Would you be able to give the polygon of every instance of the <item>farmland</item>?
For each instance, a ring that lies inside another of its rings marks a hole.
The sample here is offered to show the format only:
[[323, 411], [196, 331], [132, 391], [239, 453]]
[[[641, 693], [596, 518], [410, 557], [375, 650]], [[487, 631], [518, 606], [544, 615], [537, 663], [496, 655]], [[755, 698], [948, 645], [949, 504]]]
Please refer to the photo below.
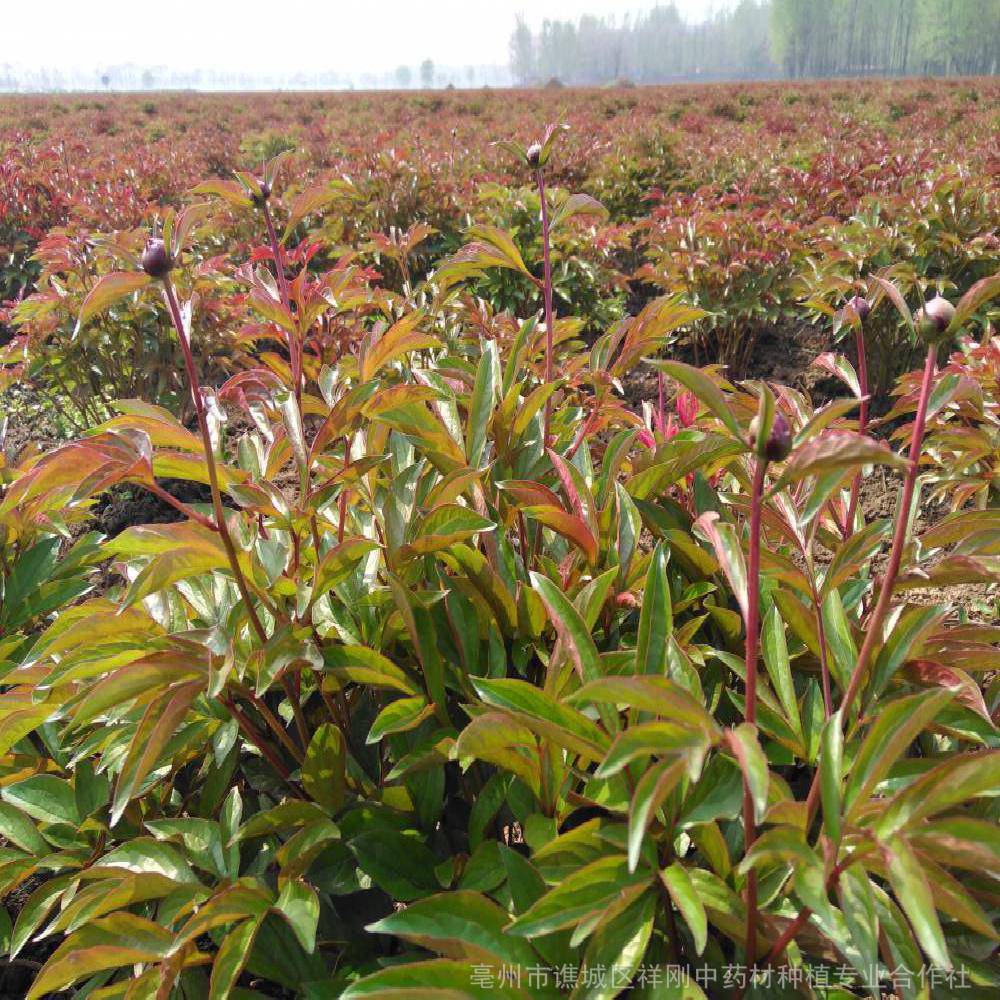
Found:
[[877, 987], [908, 999], [996, 994], [1000, 658], [1000, 81], [967, 79], [392, 93], [62, 95], [0, 98], [0, 577], [0, 996], [86, 995], [91, 998], [489, 996], [867, 996]]

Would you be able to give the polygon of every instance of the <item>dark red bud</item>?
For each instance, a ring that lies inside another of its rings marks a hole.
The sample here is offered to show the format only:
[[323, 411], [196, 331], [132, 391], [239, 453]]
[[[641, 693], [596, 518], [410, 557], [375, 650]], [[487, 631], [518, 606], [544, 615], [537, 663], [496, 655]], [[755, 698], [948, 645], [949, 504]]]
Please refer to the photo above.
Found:
[[[792, 446], [792, 436], [790, 428], [784, 416], [779, 412], [775, 412], [769, 436], [764, 444], [763, 455], [769, 462], [779, 462], [787, 458]], [[759, 417], [754, 417], [750, 424], [749, 431], [749, 444], [756, 449], [759, 424]]]
[[260, 192], [252, 195], [253, 202], [258, 206], [262, 206], [269, 198], [271, 194], [271, 186], [266, 182], [258, 179], [257, 184]]
[[862, 323], [867, 319], [871, 311], [871, 307], [867, 299], [859, 295], [857, 295], [848, 302], [853, 309]]
[[790, 453], [792, 445], [792, 435], [791, 430], [785, 418], [780, 412], [776, 412], [768, 438], [765, 445], [765, 455], [769, 461], [777, 462], [784, 461]]
[[526, 151], [526, 160], [529, 166], [537, 169], [541, 164], [542, 146], [537, 142], [530, 145]]
[[156, 238], [151, 238], [147, 243], [141, 258], [141, 265], [146, 274], [155, 279], [163, 279], [172, 268], [173, 263], [163, 240]]

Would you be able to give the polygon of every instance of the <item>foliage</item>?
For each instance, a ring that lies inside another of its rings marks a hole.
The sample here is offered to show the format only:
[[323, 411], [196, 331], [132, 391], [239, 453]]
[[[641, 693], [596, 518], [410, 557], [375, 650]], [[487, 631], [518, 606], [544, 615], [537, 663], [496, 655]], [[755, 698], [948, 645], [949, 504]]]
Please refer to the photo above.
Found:
[[[106, 238], [72, 302], [85, 324], [122, 309], [170, 316], [198, 433], [160, 405], [130, 398], [84, 436], [14, 470], [3, 487], [4, 587], [59, 595], [5, 629], [0, 774], [0, 891], [13, 912], [0, 910], [0, 939], [8, 956], [42, 955], [28, 998], [77, 985], [91, 998], [293, 995], [306, 997], [479, 996], [483, 973], [520, 968], [526, 980], [499, 988], [506, 997], [559, 994], [555, 979], [527, 985], [529, 968], [578, 970], [573, 996], [615, 997], [644, 966], [708, 968], [717, 983], [740, 961], [829, 975], [843, 965], [854, 996], [874, 973], [905, 997], [930, 997], [928, 984], [900, 970], [956, 966], [984, 992], [1000, 985], [996, 956], [998, 626], [957, 616], [947, 587], [996, 585], [996, 342], [988, 332], [1000, 279], [973, 284], [946, 335], [959, 345], [939, 378], [932, 345], [923, 374], [900, 382], [895, 445], [857, 431], [858, 378], [846, 358], [828, 358], [850, 394], [817, 410], [803, 392], [658, 358], [670, 339], [691, 334], [706, 312], [671, 290], [584, 344], [581, 318], [552, 310], [547, 250], [581, 246], [601, 222], [592, 198], [547, 186], [569, 147], [560, 145], [511, 205], [525, 223], [545, 205], [540, 242], [483, 220], [425, 276], [407, 263], [430, 232], [400, 228], [368, 247], [398, 267], [398, 288], [378, 287], [361, 261], [320, 240], [298, 242], [302, 223], [342, 187], [307, 193], [280, 157], [256, 176], [206, 180], [196, 195], [213, 206], [165, 216], [162, 235], [175, 267], [158, 283], [137, 268], [138, 232]], [[184, 518], [78, 544], [58, 563], [28, 554], [103, 491], [125, 482], [165, 497], [164, 478], [208, 484], [212, 503], [171, 502]], [[904, 479], [895, 522], [845, 515], [857, 472], [876, 466]], [[659, 414], [651, 429], [625, 404], [622, 381], [653, 360], [684, 429]], [[246, 351], [241, 367], [216, 389], [193, 358], [219, 321]], [[508, 312], [473, 297], [500, 273], [543, 296]], [[914, 494], [926, 487], [954, 496], [957, 513], [934, 524], [911, 523]], [[918, 295], [883, 269], [871, 278], [908, 332]], [[96, 558], [111, 567], [103, 593], [82, 592]], [[782, 420], [792, 429], [788, 458], [768, 444]]]

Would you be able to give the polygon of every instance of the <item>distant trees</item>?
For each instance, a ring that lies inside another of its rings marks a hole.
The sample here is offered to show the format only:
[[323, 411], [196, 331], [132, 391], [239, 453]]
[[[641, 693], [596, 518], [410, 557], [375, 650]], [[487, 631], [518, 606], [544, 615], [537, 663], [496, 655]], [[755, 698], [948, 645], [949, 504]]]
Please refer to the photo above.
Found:
[[435, 74], [435, 66], [433, 61], [428, 58], [423, 61], [420, 66], [420, 74], [421, 84], [424, 89], [429, 89], [433, 87]]
[[395, 80], [399, 88], [405, 89], [410, 86], [412, 79], [412, 75], [410, 67], [405, 65], [400, 65], [395, 72]]
[[516, 82], [523, 85], [531, 82], [535, 75], [535, 42], [531, 31], [520, 14], [516, 19], [515, 28], [509, 42], [510, 64], [513, 77]]
[[772, 0], [771, 20], [774, 56], [789, 76], [821, 76], [875, 73], [900, 75], [906, 73], [965, 74], [987, 74], [996, 72], [1000, 48], [1000, 0]]
[[686, 23], [674, 3], [657, 6], [645, 14], [619, 21], [586, 15], [575, 21], [545, 20], [536, 33], [519, 17], [509, 45], [511, 74], [518, 83], [541, 83], [555, 76], [565, 83], [597, 84], [627, 77], [640, 83], [703, 78], [817, 77], [870, 74], [991, 74], [1000, 70], [1000, 0], [741, 0], [735, 7], [718, 12], [702, 23]]

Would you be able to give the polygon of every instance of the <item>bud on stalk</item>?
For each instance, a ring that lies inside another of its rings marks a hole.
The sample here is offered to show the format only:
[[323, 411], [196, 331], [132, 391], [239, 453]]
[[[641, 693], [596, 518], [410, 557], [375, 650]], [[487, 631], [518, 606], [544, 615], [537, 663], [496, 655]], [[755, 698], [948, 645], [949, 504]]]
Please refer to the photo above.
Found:
[[[770, 432], [764, 444], [762, 457], [769, 462], [780, 462], [785, 460], [791, 451], [792, 443], [792, 435], [791, 430], [784, 416], [779, 412], [775, 412]], [[756, 447], [759, 426], [759, 418], [754, 416], [749, 429], [749, 441], [752, 446]]]
[[141, 258], [141, 265], [146, 274], [155, 279], [164, 279], [173, 267], [173, 262], [163, 240], [158, 238], [150, 238], [147, 243]]
[[939, 340], [951, 324], [955, 314], [955, 307], [947, 300], [938, 295], [927, 303], [916, 314], [915, 321], [918, 333], [928, 342], [935, 342]]

